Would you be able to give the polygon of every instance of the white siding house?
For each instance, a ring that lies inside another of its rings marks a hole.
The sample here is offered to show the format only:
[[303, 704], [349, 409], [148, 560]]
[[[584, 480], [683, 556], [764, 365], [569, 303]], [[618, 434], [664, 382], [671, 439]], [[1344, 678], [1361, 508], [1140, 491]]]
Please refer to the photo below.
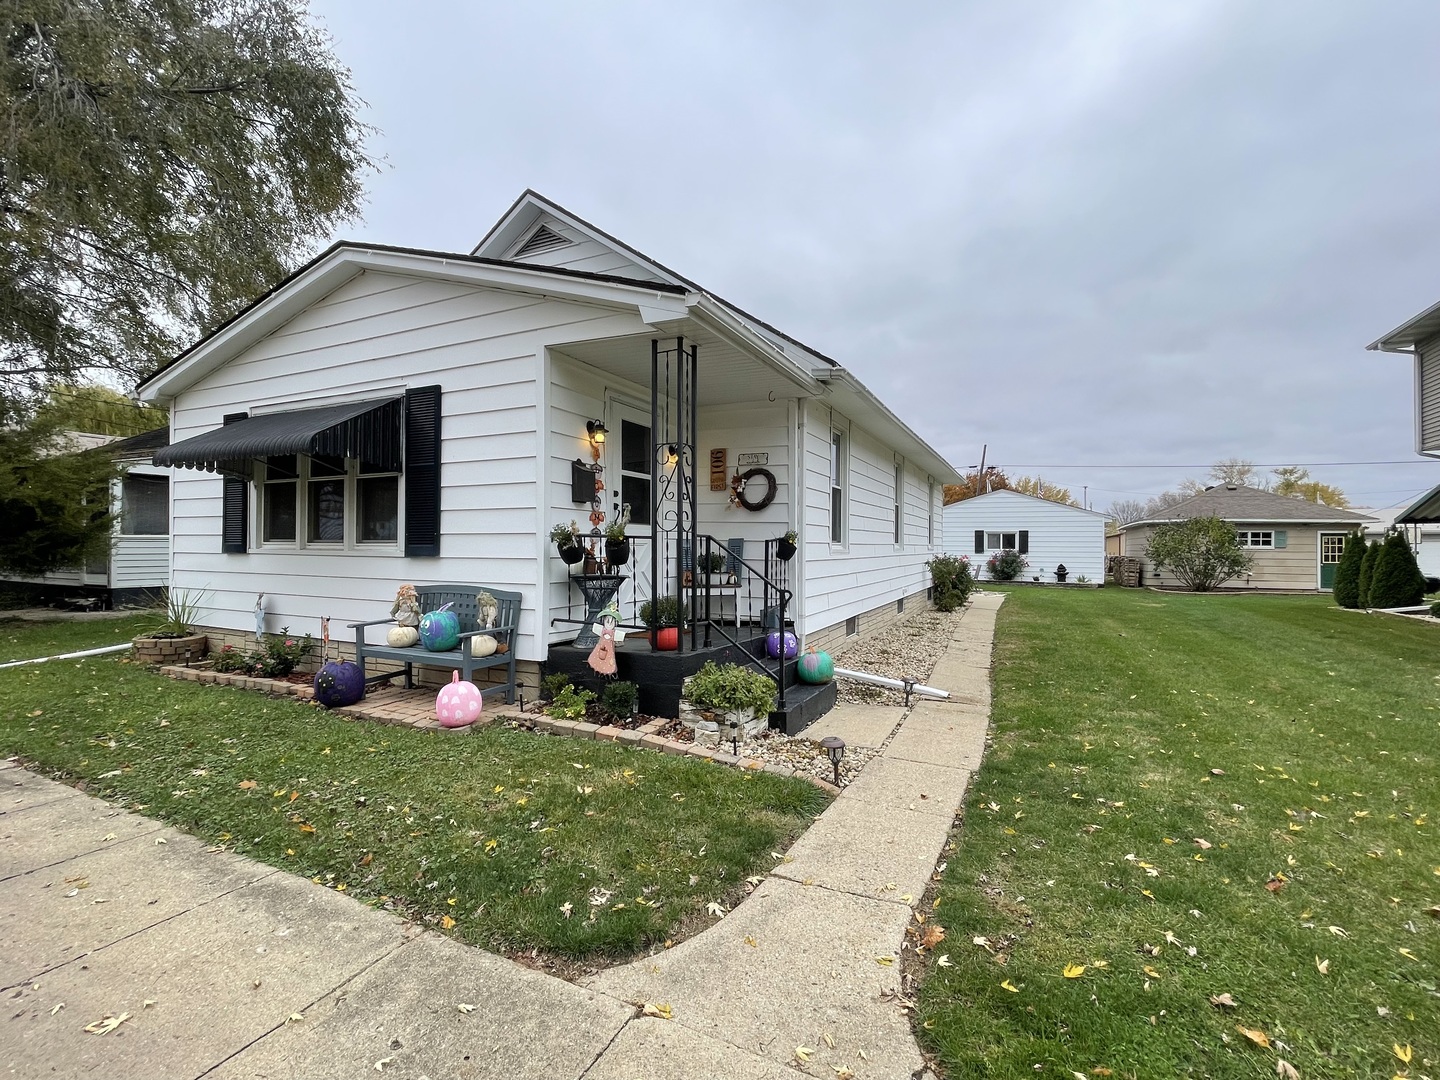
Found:
[[990, 555], [1004, 549], [1018, 550], [1030, 564], [1022, 578], [1038, 577], [1042, 582], [1055, 582], [1056, 567], [1064, 565], [1069, 583], [1083, 577], [1096, 584], [1104, 582], [1105, 538], [1105, 516], [1095, 512], [1009, 490], [999, 490], [948, 505], [944, 509], [944, 548], [949, 555], [968, 555], [977, 578], [986, 578], [985, 564]]
[[[925, 561], [939, 548], [940, 488], [960, 479], [948, 463], [837, 363], [727, 303], [536, 194], [527, 191], [470, 255], [339, 243], [142, 384], [142, 397], [171, 408], [172, 444], [161, 459], [179, 465], [173, 484], [173, 585], [205, 595], [211, 628], [239, 632], [251, 628], [256, 595], [264, 592], [267, 630], [311, 631], [329, 615], [334, 639], [350, 640], [344, 624], [385, 617], [399, 583], [452, 582], [517, 590], [523, 597], [517, 653], [528, 681], [551, 647], [576, 633], [577, 590], [548, 536], [553, 526], [574, 520], [586, 534], [596, 519], [572, 486], [577, 463], [604, 468], [597, 512], [610, 517], [631, 503], [633, 557], [620, 598], [632, 606], [666, 588], [650, 579], [650, 548], [662, 548], [669, 567], [689, 556], [664, 529], [678, 476], [694, 478], [697, 532], [743, 549], [745, 562], [760, 565], [769, 542], [794, 529], [802, 553], [783, 568], [796, 632], [822, 641], [926, 596]], [[773, 475], [773, 499], [753, 512], [733, 502], [727, 479], [751, 464]], [[696, 348], [694, 392], [679, 406], [669, 357]], [[732, 616], [761, 618], [759, 595], [747, 587], [727, 598]], [[310, 449], [257, 452], [276, 431], [303, 434]], [[693, 440], [673, 445], [678, 413], [695, 416]], [[718, 484], [711, 481], [712, 451], [726, 463]], [[603, 444], [588, 437], [597, 422], [609, 432]]]

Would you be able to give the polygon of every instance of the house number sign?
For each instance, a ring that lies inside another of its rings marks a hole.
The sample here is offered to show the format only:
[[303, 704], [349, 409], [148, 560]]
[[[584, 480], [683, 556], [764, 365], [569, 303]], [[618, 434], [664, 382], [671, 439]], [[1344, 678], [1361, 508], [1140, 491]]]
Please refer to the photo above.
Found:
[[768, 452], [757, 452], [753, 453], [742, 453], [738, 455], [737, 461], [737, 465], [741, 467], [748, 466], [763, 466], [768, 465]]
[[725, 491], [728, 486], [728, 448], [715, 448], [710, 451], [710, 491]]

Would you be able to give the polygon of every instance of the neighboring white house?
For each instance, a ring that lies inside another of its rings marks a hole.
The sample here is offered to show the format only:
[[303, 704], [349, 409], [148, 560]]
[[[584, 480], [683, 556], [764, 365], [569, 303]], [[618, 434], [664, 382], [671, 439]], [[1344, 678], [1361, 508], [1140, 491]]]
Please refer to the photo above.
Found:
[[100, 449], [112, 455], [123, 472], [120, 478], [112, 482], [110, 494], [114, 521], [109, 558], [98, 558], [87, 566], [55, 571], [38, 578], [9, 577], [2, 579], [32, 586], [44, 597], [86, 597], [112, 607], [153, 602], [168, 583], [170, 570], [169, 515], [169, 482], [171, 470], [151, 464], [153, 453], [168, 444], [168, 430], [163, 428], [127, 438], [71, 432], [70, 445], [76, 449]]
[[[252, 628], [255, 597], [264, 592], [267, 628], [314, 632], [325, 615], [337, 640], [349, 641], [346, 623], [385, 617], [399, 583], [471, 583], [520, 591], [523, 601], [517, 652], [527, 684], [553, 644], [574, 637], [579, 595], [548, 537], [554, 525], [632, 506], [635, 555], [622, 597], [627, 618], [644, 597], [674, 591], [674, 568], [689, 555], [676, 533], [677, 514], [688, 525], [692, 491], [698, 533], [744, 544], [745, 561], [760, 564], [767, 543], [793, 528], [801, 554], [785, 566], [795, 629], [814, 642], [866, 628], [928, 590], [926, 562], [940, 547], [941, 489], [961, 479], [949, 464], [839, 364], [720, 299], [531, 191], [524, 193], [471, 255], [347, 243], [331, 247], [145, 382], [140, 395], [172, 410], [172, 443], [159, 460], [179, 466], [172, 486], [173, 586], [205, 594], [210, 627], [238, 632]], [[727, 598], [745, 617], [762, 617], [754, 575], [743, 574], [740, 595]], [[581, 498], [589, 464], [605, 470], [597, 507]], [[730, 480], [758, 469], [745, 494], [754, 511], [731, 502]], [[650, 582], [651, 547], [657, 543], [662, 583]]]
[[1021, 577], [1054, 583], [1058, 566], [1065, 566], [1068, 582], [1075, 583], [1080, 576], [1100, 585], [1104, 582], [1105, 538], [1105, 515], [1081, 508], [1004, 489], [950, 504], [944, 508], [944, 546], [946, 553], [968, 555], [977, 578], [986, 578], [985, 564], [992, 553], [1007, 549], [1018, 551], [1030, 564]]
[[1412, 499], [1402, 504], [1382, 509], [1357, 508], [1358, 512], [1365, 514], [1374, 520], [1365, 524], [1363, 533], [1367, 541], [1374, 542], [1381, 540], [1394, 528], [1399, 528], [1411, 545], [1422, 573], [1428, 577], [1440, 577], [1440, 522], [1401, 524], [1397, 526], [1396, 522], [1412, 504]]

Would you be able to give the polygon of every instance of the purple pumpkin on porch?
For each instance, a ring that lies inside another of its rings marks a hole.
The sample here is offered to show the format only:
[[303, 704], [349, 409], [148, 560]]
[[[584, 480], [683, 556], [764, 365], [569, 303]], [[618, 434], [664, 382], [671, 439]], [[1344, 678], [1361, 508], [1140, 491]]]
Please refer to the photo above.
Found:
[[359, 665], [346, 661], [329, 661], [324, 664], [316, 675], [314, 682], [314, 700], [326, 708], [336, 708], [357, 704], [364, 697], [364, 679]]
[[787, 631], [783, 632], [783, 647], [781, 632], [777, 630], [769, 633], [766, 639], [766, 645], [767, 655], [772, 658], [780, 658], [782, 648], [786, 659], [794, 658], [798, 652], [798, 639], [794, 633]]
[[808, 684], [823, 684], [832, 681], [834, 677], [834, 663], [832, 658], [827, 652], [817, 651], [813, 646], [798, 660], [797, 669], [800, 680]]
[[419, 625], [419, 634], [420, 642], [428, 651], [443, 652], [455, 649], [459, 642], [459, 622], [458, 615], [450, 609], [450, 603], [441, 608], [423, 615]]
[[438, 692], [436, 703], [437, 720], [445, 727], [462, 727], [474, 723], [481, 715], [483, 704], [482, 692], [472, 682], [460, 680], [460, 671], [452, 672], [452, 681]]

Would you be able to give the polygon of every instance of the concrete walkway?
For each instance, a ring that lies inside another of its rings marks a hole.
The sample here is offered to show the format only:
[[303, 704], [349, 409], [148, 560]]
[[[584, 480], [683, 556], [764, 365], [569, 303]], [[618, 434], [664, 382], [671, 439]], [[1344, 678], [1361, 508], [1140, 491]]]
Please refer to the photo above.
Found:
[[[929, 682], [961, 691], [960, 700], [898, 709], [842, 712], [829, 723], [884, 749], [803, 836], [751, 896], [714, 927], [674, 948], [572, 985], [414, 927], [318, 885], [226, 851], [0, 762], [0, 983], [9, 1005], [0, 1028], [0, 1076], [136, 1078], [350, 1078], [379, 1073], [406, 1080], [457, 1078], [648, 1080], [828, 1078], [847, 1068], [856, 1078], [904, 1078], [924, 1072], [907, 1016], [896, 1004], [903, 936], [942, 850], [969, 777], [981, 758], [988, 717], [988, 664], [998, 594], [976, 596]], [[86, 1026], [127, 1015], [109, 1034], [86, 1033]], [[672, 1020], [642, 1016], [644, 1003], [668, 1006]]]

